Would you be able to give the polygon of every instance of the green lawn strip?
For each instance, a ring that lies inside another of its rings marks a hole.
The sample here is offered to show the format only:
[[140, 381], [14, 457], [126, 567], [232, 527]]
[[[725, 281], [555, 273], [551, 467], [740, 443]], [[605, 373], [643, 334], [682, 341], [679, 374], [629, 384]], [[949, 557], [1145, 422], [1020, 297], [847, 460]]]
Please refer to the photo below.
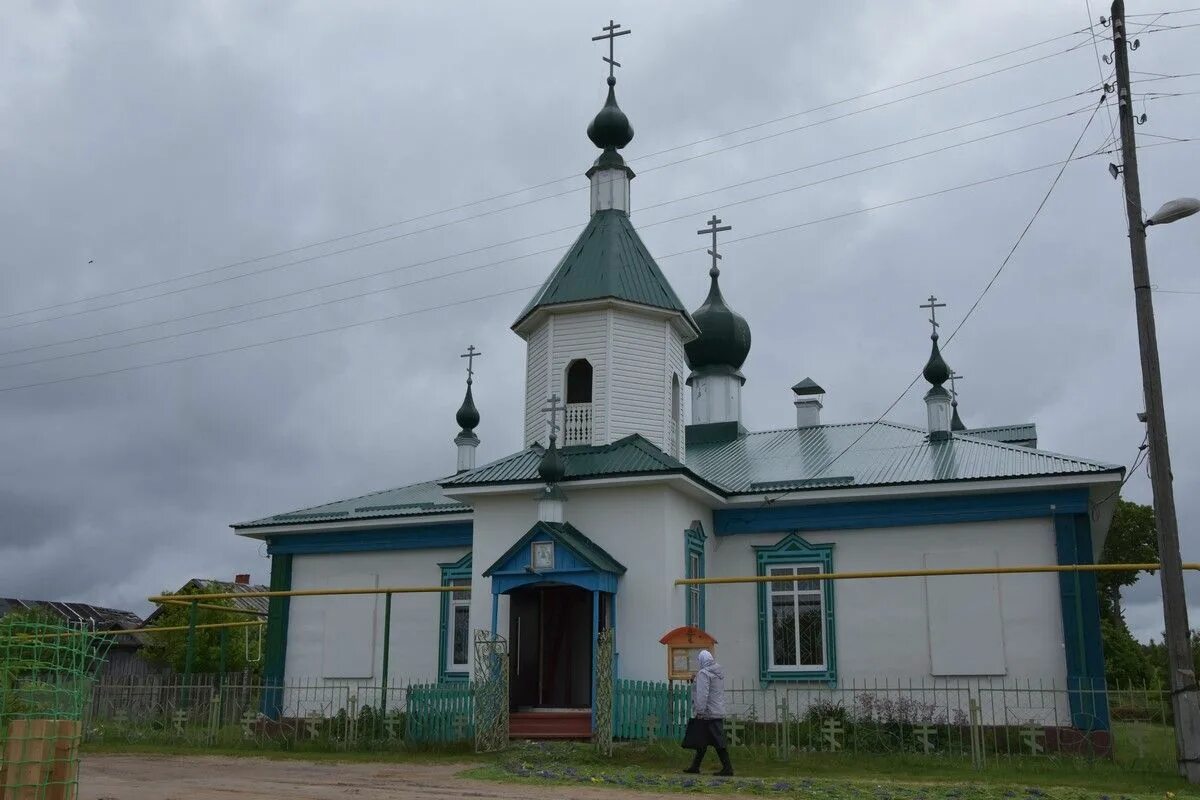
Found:
[[[975, 770], [967, 759], [913, 755], [800, 754], [787, 761], [779, 761], [767, 752], [738, 747], [732, 754], [738, 775], [765, 781], [755, 792], [777, 784], [784, 795], [799, 781], [810, 781], [824, 786], [861, 785], [910, 786], [943, 792], [940, 796], [955, 797], [955, 790], [969, 785], [976, 794], [961, 797], [1053, 797], [1078, 798], [1165, 797], [1168, 791], [1187, 797], [1200, 797], [1200, 793], [1169, 771], [1139, 771], [1110, 762], [1047, 758], [1006, 758], [992, 761], [984, 770]], [[601, 756], [585, 746], [533, 744], [510, 750], [493, 763], [470, 771], [470, 776], [496, 780], [528, 780], [536, 782], [595, 783], [656, 789], [731, 791], [721, 786], [709, 786], [710, 778], [704, 775], [700, 785], [680, 772], [689, 755], [674, 744], [616, 746], [612, 760]], [[709, 772], [717, 765], [711, 753], [704, 769]]]

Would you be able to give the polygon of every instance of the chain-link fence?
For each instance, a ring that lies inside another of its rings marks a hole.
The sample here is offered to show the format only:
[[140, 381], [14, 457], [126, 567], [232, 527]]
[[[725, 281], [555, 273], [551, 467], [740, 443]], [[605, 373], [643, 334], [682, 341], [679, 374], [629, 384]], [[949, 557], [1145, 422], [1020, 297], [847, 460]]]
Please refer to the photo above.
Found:
[[78, 748], [81, 736], [81, 720], [94, 671], [103, 661], [112, 639], [80, 626], [10, 618], [0, 621], [0, 795], [7, 799], [72, 800], [78, 793]]

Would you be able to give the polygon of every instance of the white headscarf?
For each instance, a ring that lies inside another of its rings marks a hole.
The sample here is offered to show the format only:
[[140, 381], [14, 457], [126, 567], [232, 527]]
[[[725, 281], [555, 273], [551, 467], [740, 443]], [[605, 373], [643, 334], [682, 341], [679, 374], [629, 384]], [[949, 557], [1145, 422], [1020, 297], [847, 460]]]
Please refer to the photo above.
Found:
[[714, 663], [715, 660], [712, 654], [707, 650], [702, 650], [698, 656], [698, 662], [701, 668], [705, 668]]

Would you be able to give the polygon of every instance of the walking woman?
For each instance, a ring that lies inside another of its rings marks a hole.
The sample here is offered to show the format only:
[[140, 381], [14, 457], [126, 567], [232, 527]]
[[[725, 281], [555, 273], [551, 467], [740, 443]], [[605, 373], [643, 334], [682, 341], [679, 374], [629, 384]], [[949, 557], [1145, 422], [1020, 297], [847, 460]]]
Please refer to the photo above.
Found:
[[719, 776], [733, 776], [734, 772], [730, 760], [723, 728], [723, 721], [726, 712], [723, 669], [708, 650], [702, 650], [698, 657], [700, 668], [693, 680], [693, 718], [689, 723], [683, 746], [696, 751], [691, 765], [683, 772], [693, 774], [699, 773], [700, 766], [709, 746], [715, 747], [722, 768], [715, 774]]

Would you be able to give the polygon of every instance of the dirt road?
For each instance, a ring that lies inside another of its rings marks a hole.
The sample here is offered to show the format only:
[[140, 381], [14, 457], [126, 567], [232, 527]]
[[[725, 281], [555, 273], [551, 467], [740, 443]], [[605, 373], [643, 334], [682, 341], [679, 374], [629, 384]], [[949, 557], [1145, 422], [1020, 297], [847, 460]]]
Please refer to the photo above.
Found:
[[359, 763], [347, 764], [242, 758], [130, 756], [85, 755], [81, 768], [79, 800], [234, 800], [241, 798], [260, 800], [417, 800], [460, 800], [472, 798], [596, 800], [634, 797], [646, 799], [669, 797], [586, 787], [555, 786], [546, 788], [464, 780], [455, 776], [467, 767], [450, 765]]

